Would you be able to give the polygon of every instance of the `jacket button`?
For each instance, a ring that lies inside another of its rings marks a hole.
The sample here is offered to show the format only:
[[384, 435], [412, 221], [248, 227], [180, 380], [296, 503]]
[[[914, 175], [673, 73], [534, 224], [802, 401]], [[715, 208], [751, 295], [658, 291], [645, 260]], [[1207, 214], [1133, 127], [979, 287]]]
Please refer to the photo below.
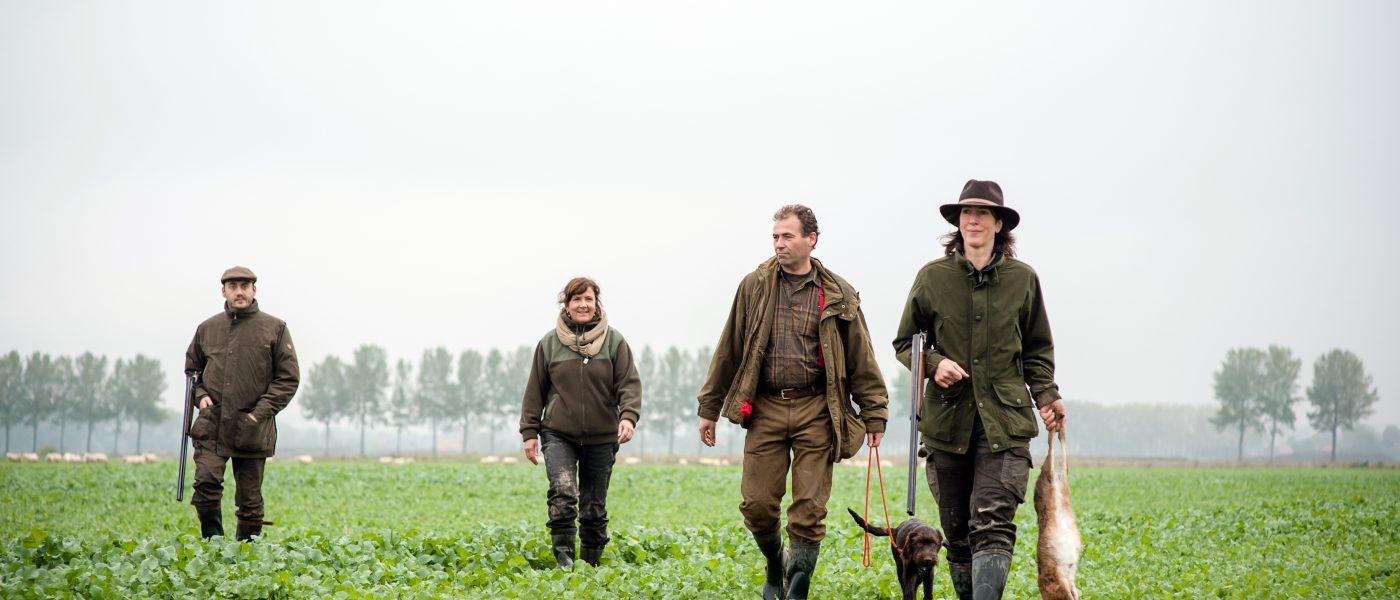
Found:
[[971, 362], [973, 362], [973, 364], [979, 364], [979, 359], [975, 359]]
[[984, 407], [984, 404], [981, 402], [979, 402], [979, 407]]
[[978, 315], [974, 318], [978, 321], [982, 320], [982, 315]]
[[994, 443], [992, 446], [993, 449], [997, 449], [999, 448], [999, 444]]

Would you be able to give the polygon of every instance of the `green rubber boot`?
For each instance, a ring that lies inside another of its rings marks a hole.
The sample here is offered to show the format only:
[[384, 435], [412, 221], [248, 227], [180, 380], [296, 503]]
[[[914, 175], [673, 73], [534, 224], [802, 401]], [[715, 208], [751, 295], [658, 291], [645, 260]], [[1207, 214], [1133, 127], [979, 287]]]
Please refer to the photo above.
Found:
[[766, 576], [762, 591], [762, 600], [777, 600], [785, 598], [783, 561], [782, 552], [783, 547], [781, 534], [776, 531], [771, 533], [759, 534], [753, 534], [756, 543], [766, 560]]

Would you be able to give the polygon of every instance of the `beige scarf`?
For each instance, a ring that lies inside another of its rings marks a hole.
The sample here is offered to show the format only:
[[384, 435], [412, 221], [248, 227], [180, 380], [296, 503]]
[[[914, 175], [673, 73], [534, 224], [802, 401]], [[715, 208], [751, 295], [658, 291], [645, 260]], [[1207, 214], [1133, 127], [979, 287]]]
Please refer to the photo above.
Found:
[[573, 322], [562, 310], [558, 316], [556, 326], [556, 334], [560, 342], [566, 347], [587, 358], [595, 356], [602, 350], [608, 329], [608, 322], [606, 314], [599, 308], [598, 312], [599, 316], [591, 330], [584, 331], [582, 335], [576, 335], [571, 326]]

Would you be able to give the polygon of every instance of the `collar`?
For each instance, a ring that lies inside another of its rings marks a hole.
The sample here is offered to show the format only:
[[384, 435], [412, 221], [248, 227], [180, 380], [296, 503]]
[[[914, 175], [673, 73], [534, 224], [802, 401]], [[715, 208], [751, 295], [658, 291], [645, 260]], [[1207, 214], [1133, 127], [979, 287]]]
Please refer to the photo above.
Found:
[[227, 301], [224, 304], [224, 311], [227, 317], [235, 319], [249, 317], [261, 311], [258, 302], [255, 298], [248, 308], [238, 311], [233, 310]]
[[998, 268], [1004, 256], [1002, 252], [994, 252], [991, 259], [979, 270], [969, 261], [963, 253], [959, 252], [954, 252], [957, 259], [967, 272], [969, 277], [973, 280], [974, 287], [979, 287], [987, 283], [989, 280], [994, 283], [998, 280]]

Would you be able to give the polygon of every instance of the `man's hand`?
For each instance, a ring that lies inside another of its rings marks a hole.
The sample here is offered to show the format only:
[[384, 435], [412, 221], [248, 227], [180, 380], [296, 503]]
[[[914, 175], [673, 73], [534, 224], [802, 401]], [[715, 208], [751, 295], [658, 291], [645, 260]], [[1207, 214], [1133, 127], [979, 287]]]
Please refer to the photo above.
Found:
[[716, 445], [716, 420], [701, 418], [699, 424], [699, 429], [700, 439], [706, 446], [713, 447]]
[[878, 448], [883, 436], [883, 432], [867, 432], [867, 443], [870, 448]]
[[634, 431], [634, 424], [629, 420], [624, 419], [619, 421], [618, 430], [618, 444], [625, 444], [632, 439]]
[[933, 379], [936, 385], [943, 388], [947, 388], [958, 381], [970, 376], [958, 363], [950, 359], [945, 358], [940, 361], [936, 368]]
[[524, 441], [524, 452], [527, 459], [533, 464], [538, 465], [539, 445], [538, 437]]
[[1064, 425], [1066, 417], [1066, 412], [1062, 400], [1057, 400], [1045, 406], [1040, 407], [1039, 411], [1045, 424], [1047, 431], [1059, 431]]
[[204, 409], [214, 405], [210, 397], [206, 395], [201, 398], [198, 403], [198, 409]]

